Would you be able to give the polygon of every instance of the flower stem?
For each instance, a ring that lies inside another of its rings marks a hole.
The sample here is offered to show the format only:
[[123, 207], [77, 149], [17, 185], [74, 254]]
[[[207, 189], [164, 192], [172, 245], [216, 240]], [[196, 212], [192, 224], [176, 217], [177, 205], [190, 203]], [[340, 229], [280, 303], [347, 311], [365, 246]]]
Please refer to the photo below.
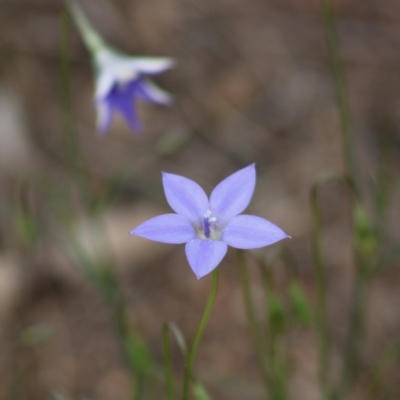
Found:
[[61, 16], [59, 52], [59, 77], [60, 99], [62, 114], [62, 126], [63, 130], [68, 163], [74, 178], [78, 185], [86, 206], [92, 202], [92, 194], [90, 190], [90, 184], [88, 171], [80, 146], [77, 128], [73, 112], [71, 74], [71, 45], [70, 47], [71, 19], [69, 14], [65, 9]]
[[194, 361], [198, 348], [200, 341], [209, 318], [216, 296], [218, 286], [219, 268], [216, 268], [212, 273], [212, 280], [210, 289], [205, 309], [198, 328], [192, 345], [190, 349], [186, 363], [185, 368], [183, 387], [183, 400], [189, 400], [189, 384], [192, 377], [192, 373]]
[[[272, 365], [268, 366], [264, 355], [267, 353], [267, 347], [264, 338], [264, 334], [257, 320], [255, 313], [255, 309], [253, 299], [251, 294], [249, 277], [246, 268], [243, 251], [238, 250], [237, 257], [237, 265], [240, 277], [240, 281], [246, 312], [252, 338], [256, 352], [257, 359], [261, 372], [266, 393], [270, 393], [271, 383], [271, 371], [273, 367]], [[270, 357], [274, 350], [270, 346]], [[271, 362], [273, 357], [269, 358]]]
[[167, 400], [175, 400], [175, 390], [173, 374], [172, 365], [172, 356], [169, 333], [170, 331], [170, 326], [167, 322], [163, 326], [162, 336], [163, 338], [164, 365], [164, 372], [167, 391]]
[[104, 297], [111, 311], [116, 332], [117, 333], [123, 355], [127, 364], [131, 378], [135, 385], [131, 395], [131, 400], [139, 400], [143, 398], [143, 394], [145, 387], [146, 378], [149, 377], [154, 366], [154, 362], [147, 346], [136, 333], [132, 331], [129, 325], [128, 310], [123, 294], [111, 265], [104, 265], [102, 272], [97, 278], [97, 286]]
[[364, 305], [366, 294], [366, 284], [368, 280], [368, 275], [363, 265], [358, 265], [360, 270], [357, 274], [354, 281], [350, 313], [350, 319], [348, 336], [345, 350], [342, 373], [341, 382], [339, 389], [341, 393], [345, 394], [349, 386], [354, 380], [357, 375], [359, 356], [359, 350], [361, 343], [364, 325], [363, 322], [363, 317]]
[[[324, 21], [324, 25], [330, 53], [332, 65], [332, 72], [334, 77], [336, 94], [341, 126], [343, 149], [347, 173], [349, 177], [350, 188], [356, 196], [352, 196], [353, 202], [353, 215], [355, 214], [356, 208], [356, 203], [360, 198], [360, 176], [356, 158], [354, 136], [352, 128], [344, 77], [340, 56], [337, 34], [335, 27], [331, 0], [321, 0]], [[354, 245], [355, 265], [356, 269], [352, 292], [349, 327], [348, 334], [339, 386], [332, 394], [332, 399], [342, 399], [357, 375], [360, 342], [362, 338], [363, 330], [363, 319], [364, 301], [366, 294], [368, 279], [367, 271], [369, 262], [361, 255], [359, 250]], [[353, 230], [356, 231], [357, 227], [353, 225]]]
[[331, 59], [332, 72], [335, 84], [336, 98], [340, 120], [342, 136], [342, 141], [346, 171], [353, 183], [358, 189], [359, 175], [356, 159], [354, 137], [351, 120], [343, 71], [339, 48], [338, 38], [332, 8], [331, 0], [321, 0], [322, 6], [324, 27], [330, 55]]
[[79, 5], [74, 1], [68, 1], [68, 7], [73, 18], [80, 32], [84, 42], [87, 47], [93, 54], [105, 48], [106, 46], [103, 40], [93, 27], [86, 17]]
[[327, 316], [327, 270], [323, 250], [323, 246], [322, 241], [323, 237], [322, 220], [322, 214], [319, 203], [319, 191], [322, 185], [326, 183], [328, 178], [316, 182], [311, 189], [310, 198], [312, 217], [313, 254], [315, 268], [317, 293], [317, 303], [315, 316], [317, 329], [319, 364], [319, 381], [323, 399], [329, 399], [329, 384], [328, 380], [329, 360], [329, 348], [330, 344], [329, 335], [329, 330]]

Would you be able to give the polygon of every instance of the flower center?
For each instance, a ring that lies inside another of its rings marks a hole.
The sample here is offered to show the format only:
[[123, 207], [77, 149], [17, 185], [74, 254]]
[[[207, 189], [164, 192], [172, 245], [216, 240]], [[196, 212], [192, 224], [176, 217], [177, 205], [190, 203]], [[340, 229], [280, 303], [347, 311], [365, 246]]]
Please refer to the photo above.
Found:
[[119, 86], [124, 86], [126, 85], [130, 82], [138, 78], [139, 74], [131, 69], [127, 68], [123, 65], [116, 67], [116, 70], [117, 78]]
[[200, 223], [196, 227], [197, 237], [200, 239], [204, 239], [219, 240], [222, 233], [218, 230], [217, 221], [217, 217], [213, 216], [211, 211], [207, 210], [204, 214], [202, 219]]
[[136, 71], [129, 65], [128, 58], [114, 54], [111, 52], [106, 50], [102, 50], [97, 55], [97, 61], [101, 69], [112, 71], [116, 79], [118, 86], [123, 89], [128, 83], [138, 78], [139, 78], [139, 73]]

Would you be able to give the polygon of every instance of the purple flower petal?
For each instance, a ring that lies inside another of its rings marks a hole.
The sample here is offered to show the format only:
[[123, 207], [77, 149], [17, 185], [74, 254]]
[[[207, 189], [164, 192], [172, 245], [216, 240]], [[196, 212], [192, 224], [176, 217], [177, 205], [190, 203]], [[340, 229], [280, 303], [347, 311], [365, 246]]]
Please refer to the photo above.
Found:
[[126, 65], [127, 67], [146, 75], [154, 75], [159, 74], [173, 67], [175, 64], [174, 60], [170, 58], [156, 57], [133, 57], [126, 61]]
[[150, 219], [137, 227], [130, 232], [130, 234], [142, 237], [159, 242], [173, 244], [179, 244], [187, 242], [195, 238], [195, 231], [187, 218], [181, 215], [173, 214], [165, 214]]
[[106, 97], [113, 87], [117, 80], [113, 70], [109, 69], [104, 69], [98, 73], [95, 86], [96, 87], [95, 94], [95, 98], [99, 100], [101, 100]]
[[250, 201], [254, 191], [256, 181], [255, 166], [253, 163], [252, 165], [240, 170], [226, 178], [215, 187], [210, 196], [210, 208], [213, 213], [227, 221], [241, 213], [248, 205]]
[[148, 102], [153, 103], [164, 105], [168, 105], [172, 103], [172, 98], [170, 94], [155, 85], [148, 80], [141, 79], [137, 87], [137, 97], [143, 100]]
[[229, 245], [236, 248], [243, 249], [250, 249], [263, 247], [272, 244], [289, 236], [278, 227], [267, 220], [256, 216], [248, 215], [239, 215], [231, 220], [226, 226], [221, 239]]
[[191, 180], [182, 176], [168, 173], [163, 173], [163, 185], [166, 198], [170, 206], [175, 212], [188, 218], [191, 222], [195, 222], [200, 219], [209, 208], [208, 198], [203, 190], [198, 184]]
[[138, 81], [134, 81], [122, 87], [117, 85], [113, 88], [105, 100], [108, 104], [112, 111], [117, 110], [121, 113], [133, 131], [139, 133], [142, 129], [142, 128], [136, 112], [134, 101], [134, 95], [137, 89]]
[[227, 252], [227, 244], [221, 241], [195, 239], [188, 242], [185, 248], [188, 261], [190, 266], [197, 277], [199, 279], [209, 273], [217, 267]]
[[97, 129], [99, 134], [103, 135], [108, 129], [110, 125], [112, 118], [112, 111], [110, 106], [107, 102], [103, 101], [97, 101]]

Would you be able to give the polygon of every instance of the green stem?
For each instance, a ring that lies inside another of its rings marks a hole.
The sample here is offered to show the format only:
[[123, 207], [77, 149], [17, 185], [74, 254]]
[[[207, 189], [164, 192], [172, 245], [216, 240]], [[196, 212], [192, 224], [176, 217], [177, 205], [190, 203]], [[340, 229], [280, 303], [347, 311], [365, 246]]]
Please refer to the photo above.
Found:
[[363, 308], [367, 283], [371, 272], [371, 262], [354, 245], [355, 267], [355, 276], [353, 284], [348, 331], [344, 352], [342, 369], [339, 384], [334, 390], [330, 390], [328, 386], [329, 348], [329, 336], [327, 316], [326, 295], [327, 288], [326, 267], [323, 255], [322, 236], [322, 214], [318, 201], [320, 186], [331, 180], [336, 179], [342, 180], [347, 186], [352, 196], [353, 203], [355, 208], [360, 200], [354, 184], [350, 177], [343, 177], [332, 175], [328, 175], [315, 184], [311, 193], [311, 202], [313, 222], [313, 253], [316, 270], [318, 295], [317, 318], [317, 324], [319, 337], [320, 379], [322, 389], [325, 397], [334, 400], [342, 399], [356, 376], [360, 344], [363, 332]]
[[106, 300], [112, 312], [116, 330], [119, 337], [123, 353], [129, 368], [132, 379], [135, 383], [135, 388], [130, 396], [134, 400], [140, 400], [143, 396], [145, 380], [148, 370], [151, 364], [151, 357], [146, 348], [141, 342], [139, 338], [134, 335], [129, 326], [127, 307], [115, 275], [110, 266], [106, 266], [105, 274], [99, 283], [99, 288]]
[[173, 374], [172, 365], [172, 356], [169, 333], [170, 331], [170, 326], [167, 322], [163, 326], [163, 334], [162, 332], [163, 340], [164, 362], [164, 370], [165, 380], [167, 388], [167, 400], [175, 400], [175, 390]]
[[75, 261], [82, 269], [92, 283], [103, 297], [111, 313], [113, 325], [119, 340], [120, 347], [131, 377], [135, 384], [131, 397], [132, 400], [142, 400], [145, 380], [149, 374], [154, 363], [149, 351], [138, 335], [133, 332], [130, 327], [127, 306], [120, 286], [112, 266], [112, 260], [95, 260], [84, 250], [79, 242], [77, 242], [75, 236], [71, 236], [70, 239], [72, 246], [70, 250]]
[[278, 337], [278, 333], [273, 321], [274, 316], [271, 307], [271, 303], [273, 300], [273, 286], [271, 273], [267, 265], [263, 262], [259, 261], [262, 277], [266, 300], [266, 317], [268, 321], [267, 352], [267, 357], [265, 360], [265, 373], [264, 383], [270, 398], [274, 400], [285, 399], [285, 385], [280, 378], [280, 367], [278, 357], [279, 344]]
[[[247, 273], [244, 257], [244, 252], [238, 249], [237, 258], [237, 264], [245, 307], [248, 321], [256, 353], [257, 360], [260, 368], [266, 392], [267, 394], [270, 390], [270, 376], [264, 355], [267, 353], [266, 345], [264, 340], [264, 336], [256, 317], [254, 309], [254, 305], [251, 293], [249, 277]], [[270, 348], [271, 356], [273, 353], [274, 349]]]
[[192, 377], [192, 373], [193, 367], [194, 362], [200, 341], [209, 318], [217, 293], [219, 272], [219, 268], [216, 268], [212, 273], [212, 280], [210, 289], [205, 309], [198, 328], [192, 345], [190, 349], [186, 363], [185, 368], [183, 387], [183, 400], [189, 400], [189, 384]]
[[343, 398], [349, 387], [357, 375], [358, 362], [359, 358], [359, 347], [360, 349], [363, 330], [363, 309], [366, 293], [366, 284], [368, 280], [368, 270], [363, 266], [361, 261], [359, 261], [358, 270], [355, 277], [351, 303], [349, 329], [346, 344], [339, 390], [339, 398]]
[[329, 395], [328, 382], [329, 350], [329, 331], [327, 317], [327, 279], [326, 266], [323, 254], [323, 247], [322, 240], [323, 236], [322, 225], [322, 215], [318, 200], [320, 187], [325, 181], [315, 183], [311, 191], [310, 198], [312, 214], [312, 236], [313, 254], [316, 278], [317, 286], [316, 284], [317, 296], [316, 317], [319, 363], [319, 379], [323, 397], [327, 399]]
[[68, 163], [73, 173], [80, 190], [84, 198], [86, 204], [90, 204], [92, 196], [89, 189], [90, 187], [88, 172], [85, 166], [84, 158], [81, 152], [78, 135], [74, 119], [73, 112], [71, 89], [71, 68], [70, 45], [70, 36], [71, 20], [69, 14], [64, 10], [61, 18], [60, 47], [59, 51], [60, 65], [59, 72], [60, 98], [62, 114], [62, 124], [67, 155]]
[[80, 32], [84, 42], [88, 49], [94, 54], [97, 52], [106, 48], [106, 45], [104, 41], [101, 37], [96, 31], [86, 17], [79, 5], [75, 1], [71, 1], [68, 3], [68, 7], [73, 18]]
[[[325, 31], [332, 63], [332, 71], [335, 82], [335, 87], [337, 103], [339, 111], [342, 136], [342, 143], [347, 173], [349, 177], [351, 189], [356, 193], [353, 197], [353, 211], [361, 192], [360, 187], [360, 176], [356, 158], [354, 135], [351, 124], [351, 120], [342, 65], [340, 56], [338, 39], [335, 26], [331, 0], [321, 0]], [[356, 275], [354, 280], [349, 329], [340, 384], [338, 390], [333, 394], [333, 398], [342, 398], [344, 392], [349, 386], [356, 374], [355, 368], [357, 364], [358, 356], [359, 341], [362, 335], [362, 318], [363, 302], [366, 282], [365, 267], [356, 248], [354, 249], [356, 261]]]
[[342, 136], [342, 141], [346, 170], [354, 185], [358, 186], [359, 180], [359, 172], [357, 166], [354, 141], [354, 137], [348, 103], [348, 99], [339, 49], [339, 44], [334, 19], [331, 0], [321, 0], [322, 6], [325, 33], [328, 44], [331, 61], [332, 71], [335, 83], [336, 100], [339, 112]]

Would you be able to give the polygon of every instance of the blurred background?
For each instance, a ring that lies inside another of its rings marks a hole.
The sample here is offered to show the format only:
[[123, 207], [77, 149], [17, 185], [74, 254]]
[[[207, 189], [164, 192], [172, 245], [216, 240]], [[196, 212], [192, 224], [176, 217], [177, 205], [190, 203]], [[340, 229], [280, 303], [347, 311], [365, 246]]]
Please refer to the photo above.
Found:
[[[267, 259], [275, 288], [283, 304], [287, 304], [289, 275], [295, 275], [312, 304], [315, 300], [315, 279], [311, 247], [310, 187], [325, 173], [343, 171], [340, 126], [320, 4], [317, 0], [112, 0], [87, 0], [79, 2], [89, 19], [107, 42], [127, 54], [175, 57], [177, 66], [154, 80], [174, 96], [174, 104], [169, 108], [138, 104], [144, 131], [140, 136], [132, 133], [122, 119], [116, 116], [106, 137], [96, 135], [91, 60], [72, 22], [62, 29], [63, 2], [51, 0], [0, 0], [0, 399], [50, 399], [54, 393], [65, 393], [75, 399], [128, 400], [132, 383], [124, 362], [105, 301], [67, 250], [65, 228], [86, 251], [113, 257], [113, 265], [127, 302], [129, 325], [145, 340], [155, 361], [162, 363], [161, 324], [173, 320], [189, 340], [193, 340], [211, 282], [208, 276], [198, 281], [188, 266], [182, 245], [163, 245], [128, 235], [128, 231], [148, 218], [169, 211], [162, 188], [160, 171], [181, 174], [198, 182], [209, 193], [222, 178], [255, 161], [257, 169], [257, 186], [248, 213], [268, 218], [292, 236], [292, 240], [250, 253]], [[335, 1], [336, 20], [359, 161], [362, 167], [366, 203], [372, 214], [373, 202], [368, 189], [380, 173], [388, 203], [387, 241], [399, 238], [400, 100], [400, 3], [389, 0], [342, 1]], [[197, 376], [218, 400], [248, 400], [265, 398], [249, 332], [235, 264], [235, 252], [231, 248], [220, 267], [220, 285], [217, 300], [196, 361]], [[398, 259], [391, 259], [386, 268], [371, 281], [366, 302], [366, 327], [359, 373], [350, 398], [367, 399], [399, 399], [400, 276]], [[353, 275], [351, 244], [349, 192], [341, 183], [330, 183], [322, 190], [321, 201], [324, 217], [324, 247], [328, 269], [328, 303], [331, 338], [331, 375], [334, 380], [339, 370], [347, 327], [351, 284]], [[289, 370], [288, 398], [296, 400], [319, 400], [316, 336], [312, 325], [291, 324], [282, 334]], [[70, 165], [65, 125], [65, 78], [70, 77], [69, 90], [80, 161], [77, 171]], [[247, 261], [259, 318], [264, 319], [262, 285], [250, 257]], [[174, 345], [174, 370], [180, 380], [184, 362]], [[384, 378], [383, 389], [372, 385], [378, 365]], [[100, 217], [101, 223], [92, 223], [85, 210], [87, 203]], [[62, 52], [70, 60], [62, 66]]]

